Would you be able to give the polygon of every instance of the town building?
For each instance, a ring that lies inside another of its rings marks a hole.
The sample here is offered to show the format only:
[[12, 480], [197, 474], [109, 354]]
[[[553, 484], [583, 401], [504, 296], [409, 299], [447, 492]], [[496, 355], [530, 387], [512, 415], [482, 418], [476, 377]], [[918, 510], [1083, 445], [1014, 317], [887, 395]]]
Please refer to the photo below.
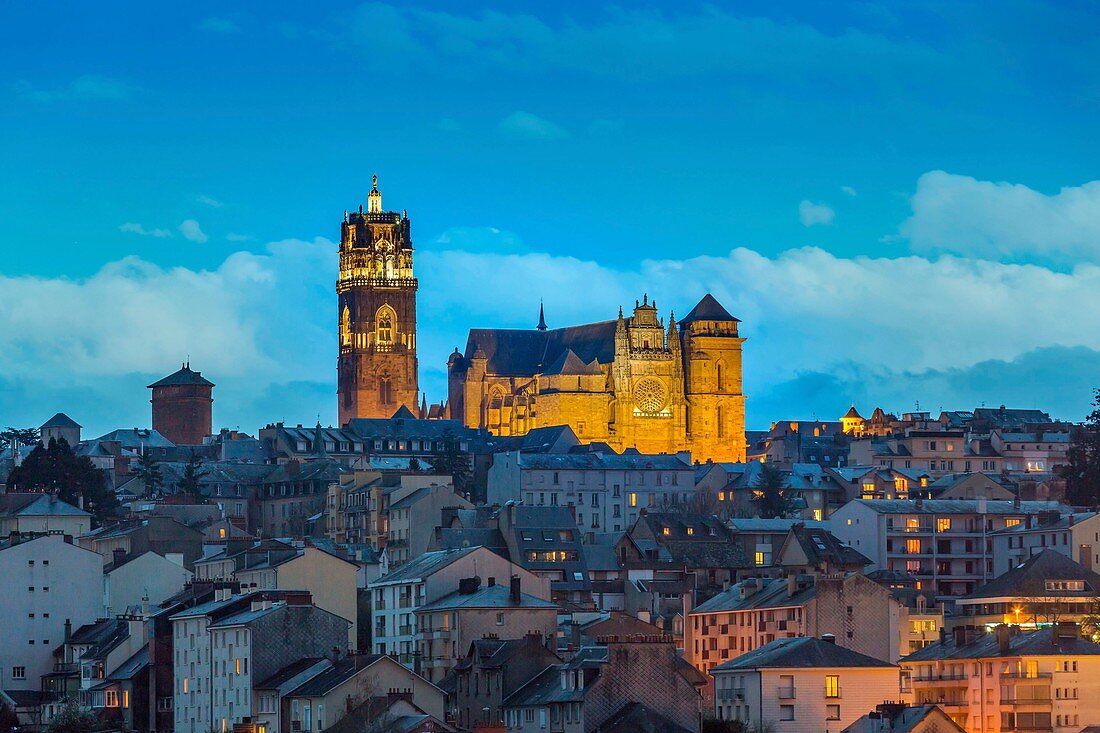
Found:
[[746, 553], [754, 574], [778, 576], [782, 574], [781, 569], [777, 564], [780, 550], [786, 542], [792, 528], [797, 524], [801, 524], [808, 529], [827, 529], [831, 525], [826, 521], [819, 521], [782, 518], [738, 518], [729, 519], [727, 523]]
[[3, 631], [0, 635], [0, 688], [7, 690], [41, 690], [40, 678], [53, 670], [53, 651], [64, 642], [66, 629], [94, 622], [102, 609], [102, 563], [99, 556], [74, 544], [70, 535], [50, 534], [13, 534], [0, 539], [0, 576], [3, 580], [5, 617]]
[[898, 665], [839, 646], [833, 636], [803, 637], [777, 639], [710, 669], [714, 684], [714, 712], [717, 719], [759, 726], [770, 724], [775, 733], [802, 733], [809, 730], [829, 729], [838, 731], [856, 721], [867, 711], [883, 701], [897, 698], [899, 693], [899, 670]]
[[74, 448], [80, 443], [82, 426], [64, 413], [59, 412], [40, 426], [40, 443], [48, 447], [50, 440], [65, 441], [70, 447]]
[[745, 430], [741, 364], [743, 338], [738, 333], [739, 322], [708, 293], [678, 324], [670, 313], [667, 329], [656, 308], [645, 296], [629, 316], [596, 323], [549, 330], [543, 319], [531, 330], [471, 329], [463, 354], [456, 349], [448, 361], [449, 416], [468, 426], [486, 429], [496, 435], [521, 435], [539, 426], [569, 425], [582, 443], [603, 442], [620, 452], [630, 447], [649, 454], [689, 451], [699, 459], [740, 461], [745, 458]]
[[502, 505], [509, 501], [522, 502], [528, 506], [553, 506], [570, 507], [581, 532], [592, 533], [608, 531], [620, 532], [634, 523], [642, 509], [655, 510], [689, 506], [695, 494], [694, 471], [688, 458], [676, 455], [644, 455], [631, 452], [620, 454], [602, 452], [554, 454], [516, 452], [497, 453], [488, 474], [488, 503]]
[[473, 546], [460, 549], [428, 552], [370, 583], [374, 653], [394, 655], [401, 663], [415, 670], [420, 668], [421, 643], [416, 616], [418, 610], [458, 590], [462, 578], [483, 578], [486, 586], [519, 575], [521, 585], [530, 595], [546, 600], [550, 598], [549, 581], [535, 575], [487, 548]]
[[204, 533], [199, 529], [186, 525], [168, 516], [150, 515], [143, 517], [122, 520], [113, 524], [103, 526], [89, 532], [78, 539], [80, 545], [101, 555], [103, 566], [115, 562], [116, 551], [121, 551], [123, 556], [140, 555], [150, 551], [162, 556], [182, 555], [184, 568], [192, 569], [195, 561], [203, 556]]
[[894, 661], [900, 657], [901, 639], [906, 632], [907, 609], [893, 597], [889, 590], [860, 574], [844, 576], [789, 576], [784, 579], [747, 578], [691, 610], [687, 615], [684, 646], [686, 660], [703, 672], [761, 647], [777, 639], [833, 635], [839, 645], [881, 660]]
[[225, 731], [253, 716], [253, 680], [265, 680], [294, 661], [311, 656], [347, 652], [348, 621], [313, 606], [308, 593], [283, 593], [259, 592], [236, 596], [224, 593], [215, 600], [171, 615], [174, 646], [174, 730], [178, 733], [206, 733], [212, 730]]
[[212, 391], [215, 385], [202, 376], [200, 372], [191, 370], [189, 363], [184, 363], [179, 370], [149, 385], [152, 395], [152, 428], [174, 444], [195, 446], [203, 444], [206, 437], [212, 434]]
[[1058, 511], [1062, 506], [1054, 502], [977, 500], [872, 500], [856, 499], [838, 509], [831, 518], [833, 534], [873, 561], [868, 570], [883, 569], [906, 573], [915, 577], [921, 590], [932, 590], [938, 601], [950, 602], [955, 598], [967, 595], [997, 575], [993, 568], [992, 535], [999, 530], [1025, 523], [1044, 511]]
[[388, 516], [388, 537], [384, 545], [387, 551], [391, 568], [396, 568], [427, 551], [436, 526], [441, 523], [442, 511], [447, 508], [464, 509], [473, 508], [473, 504], [455, 493], [451, 485], [450, 477], [435, 476], [435, 480], [446, 481], [445, 485], [433, 483], [408, 490], [394, 491], [384, 495], [387, 499], [385, 512]]
[[[616, 729], [619, 718], [625, 714], [640, 715], [643, 724], [632, 723], [618, 731], [647, 729], [646, 720], [659, 722], [663, 730], [698, 732], [700, 728], [701, 700], [698, 677], [691, 671], [686, 672], [670, 638], [658, 637], [603, 638], [603, 645], [583, 647], [568, 661], [550, 666], [506, 698], [503, 703], [505, 729], [522, 733], [538, 733], [545, 730], [579, 733]], [[634, 712], [634, 706], [644, 706], [647, 710]]]
[[1100, 569], [1100, 512], [1072, 512], [1044, 511], [1026, 521], [998, 530], [991, 535], [994, 573], [1001, 574], [1025, 562], [1034, 555], [1049, 549], [1060, 553], [1089, 569]]
[[507, 585], [496, 583], [482, 587], [478, 578], [461, 579], [456, 591], [421, 607], [415, 613], [420, 640], [421, 672], [431, 681], [441, 681], [466, 654], [472, 643], [482, 638], [517, 639], [533, 633], [551, 643], [556, 636], [558, 604], [522, 592], [520, 576], [513, 576]]
[[1083, 639], [1076, 624], [1070, 623], [1029, 631], [1002, 625], [989, 634], [960, 626], [942, 642], [929, 646], [902, 659], [903, 688], [914, 704], [937, 704], [961, 727], [969, 732], [992, 733], [1014, 733], [1018, 731], [1079, 731], [1088, 724], [1100, 719], [1100, 644]]
[[128, 555], [121, 548], [115, 551], [112, 561], [103, 567], [103, 588], [102, 615], [109, 618], [119, 614], [140, 613], [143, 605], [157, 603], [180, 592], [193, 577], [193, 572], [183, 567], [183, 555], [178, 553], [162, 556], [152, 551]]
[[1009, 624], [1025, 628], [1035, 628], [1065, 621], [1079, 622], [1100, 612], [1100, 575], [1077, 563], [1058, 551], [1048, 548], [1032, 556], [1022, 564], [1003, 573], [965, 597], [956, 599], [954, 624], [959, 625], [991, 627], [1002, 624]]
[[901, 702], [889, 702], [877, 705], [875, 709], [862, 716], [846, 728], [840, 733], [968, 733], [944, 713], [938, 705], [930, 704], [911, 706]]
[[346, 212], [341, 226], [339, 275], [336, 285], [338, 299], [339, 349], [338, 367], [339, 423], [342, 427], [354, 418], [388, 418], [401, 406], [417, 411], [419, 404], [416, 316], [416, 296], [418, 284], [413, 272], [413, 251], [410, 221], [406, 213], [384, 211], [375, 174], [365, 210]]
[[547, 638], [536, 634], [527, 634], [517, 638], [479, 638], [469, 644], [464, 657], [460, 658], [455, 667], [453, 712], [458, 725], [463, 729], [469, 730], [477, 724], [500, 724], [504, 722], [503, 701], [546, 669], [562, 661], [556, 653], [547, 646]]
[[0, 536], [6, 537], [13, 534], [58, 533], [78, 538], [91, 530], [92, 515], [75, 506], [60, 500], [55, 493], [8, 493], [0, 494]]

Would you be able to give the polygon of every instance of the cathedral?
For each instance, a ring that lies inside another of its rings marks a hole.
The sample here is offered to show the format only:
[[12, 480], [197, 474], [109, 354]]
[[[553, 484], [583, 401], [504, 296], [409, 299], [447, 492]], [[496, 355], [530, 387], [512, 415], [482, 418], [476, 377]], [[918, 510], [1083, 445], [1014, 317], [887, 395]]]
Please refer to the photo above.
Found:
[[390, 418], [402, 405], [415, 414], [418, 410], [418, 365], [416, 353], [416, 299], [418, 284], [413, 274], [413, 251], [408, 214], [383, 210], [381, 193], [374, 175], [366, 211], [345, 212], [341, 231], [339, 276], [337, 282], [339, 333], [338, 379], [339, 424], [344, 426], [351, 418]]
[[644, 296], [627, 318], [620, 307], [618, 319], [549, 330], [542, 310], [535, 330], [471, 329], [464, 353], [455, 350], [448, 360], [448, 413], [466, 426], [484, 428], [498, 435], [522, 435], [537, 427], [568, 424], [583, 442], [605, 442], [617, 451], [634, 448], [643, 453], [669, 453], [689, 449], [694, 460], [743, 461], [746, 454], [744, 396], [742, 389], [742, 339], [738, 334], [738, 321], [709, 293], [678, 323], [670, 313], [666, 329], [655, 304]]

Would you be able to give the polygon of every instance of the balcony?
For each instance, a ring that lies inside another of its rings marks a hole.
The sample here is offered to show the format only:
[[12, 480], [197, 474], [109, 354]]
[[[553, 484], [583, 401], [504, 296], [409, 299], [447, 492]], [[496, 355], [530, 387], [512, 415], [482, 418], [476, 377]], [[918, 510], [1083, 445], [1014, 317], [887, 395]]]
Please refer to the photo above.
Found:
[[966, 682], [968, 678], [965, 674], [933, 674], [931, 675], [914, 676], [910, 679], [912, 683], [918, 683], [930, 686], [936, 686], [945, 682], [949, 683], [960, 682]]
[[794, 686], [781, 686], [777, 688], [777, 695], [779, 699], [792, 699], [796, 698], [796, 690]]
[[744, 701], [745, 697], [745, 693], [744, 688], [740, 687], [734, 688], [721, 688], [716, 690], [716, 695], [717, 699], [721, 700]]
[[1020, 680], [1033, 680], [1052, 679], [1052, 672], [1036, 672], [1030, 673], [1026, 672], [1007, 672], [1001, 674], [1002, 680], [1006, 682], [1016, 682]]

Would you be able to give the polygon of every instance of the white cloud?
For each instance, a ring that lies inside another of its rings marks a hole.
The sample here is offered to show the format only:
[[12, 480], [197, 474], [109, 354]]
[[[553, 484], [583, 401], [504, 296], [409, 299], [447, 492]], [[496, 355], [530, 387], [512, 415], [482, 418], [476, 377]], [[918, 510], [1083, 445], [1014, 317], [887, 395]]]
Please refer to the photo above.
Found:
[[505, 118], [499, 123], [498, 128], [501, 132], [509, 136], [519, 138], [552, 140], [565, 138], [569, 136], [565, 129], [550, 121], [531, 113], [517, 110]]
[[196, 197], [196, 201], [199, 203], [212, 208], [222, 208], [225, 203], [206, 195], [200, 195]]
[[203, 243], [208, 242], [208, 236], [203, 232], [199, 223], [193, 219], [187, 219], [180, 224], [179, 229], [184, 238], [194, 242]]
[[119, 227], [120, 231], [127, 233], [132, 233], [144, 236], [150, 236], [160, 238], [164, 238], [172, 236], [169, 230], [160, 228], [146, 229], [142, 224], [131, 222], [126, 222]]
[[901, 226], [901, 233], [908, 238], [915, 250], [933, 252], [946, 251], [981, 257], [1018, 258], [1034, 255], [1095, 260], [1100, 252], [1100, 180], [1061, 189], [1057, 194], [1047, 195], [1021, 184], [985, 181], [941, 171], [931, 171], [921, 176], [911, 200], [913, 215]]
[[834, 210], [826, 204], [822, 203], [814, 203], [808, 200], [802, 200], [799, 205], [799, 217], [802, 224], [807, 227], [820, 224], [828, 224], [832, 222], [835, 216]]
[[855, 197], [858, 195], [856, 190], [852, 186], [844, 185], [840, 187], [842, 192], [851, 197]]
[[227, 34], [237, 33], [240, 29], [234, 21], [224, 18], [218, 17], [208, 17], [201, 22], [200, 27], [204, 30], [216, 33]]
[[88, 74], [77, 77], [66, 86], [52, 89], [47, 89], [36, 86], [27, 81], [18, 82], [15, 88], [32, 99], [41, 102], [52, 102], [85, 99], [120, 100], [128, 98], [136, 91], [134, 87], [118, 79], [98, 74]]

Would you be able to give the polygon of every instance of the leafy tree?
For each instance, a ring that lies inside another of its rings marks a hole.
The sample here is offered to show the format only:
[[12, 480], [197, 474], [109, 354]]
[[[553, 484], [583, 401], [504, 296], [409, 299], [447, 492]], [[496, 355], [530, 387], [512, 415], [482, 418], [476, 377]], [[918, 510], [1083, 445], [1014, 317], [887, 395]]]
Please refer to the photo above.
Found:
[[180, 493], [190, 496], [198, 505], [207, 502], [201, 491], [201, 479], [209, 473], [202, 469], [202, 460], [193, 449], [190, 453], [189, 459], [177, 484]]
[[60, 710], [50, 722], [47, 728], [48, 733], [89, 733], [98, 729], [100, 722], [99, 718], [91, 711], [83, 710], [75, 698], [69, 698], [61, 703]]
[[1062, 470], [1062, 476], [1066, 482], [1066, 499], [1071, 504], [1079, 506], [1094, 506], [1100, 503], [1100, 388], [1094, 393], [1093, 410], [1084, 423], [1075, 428], [1072, 443], [1067, 453], [1067, 462]]
[[101, 519], [111, 515], [118, 505], [117, 497], [108, 489], [104, 475], [87, 456], [76, 456], [66, 440], [51, 439], [46, 447], [38, 445], [20, 465], [11, 472], [8, 482], [11, 487], [21, 491], [57, 491], [60, 499], [75, 506], [83, 502], [84, 508]]
[[0, 733], [9, 733], [17, 729], [19, 725], [19, 719], [15, 712], [5, 703], [0, 700]]
[[770, 462], [764, 462], [753, 487], [757, 493], [752, 502], [758, 514], [763, 518], [776, 518], [786, 517], [793, 509], [793, 503], [787, 491], [786, 484], [786, 478], [780, 469]]
[[442, 449], [434, 453], [431, 463], [434, 472], [451, 476], [455, 491], [459, 493], [465, 493], [470, 491], [472, 483], [472, 475], [469, 454], [461, 450], [460, 443], [451, 431], [447, 429], [441, 437]]
[[142, 451], [139, 456], [138, 463], [135, 472], [142, 480], [145, 490], [145, 496], [151, 496], [155, 495], [163, 484], [163, 476], [161, 468], [158, 461], [146, 451]]
[[40, 432], [38, 428], [15, 428], [10, 426], [0, 432], [0, 445], [9, 444], [14, 440], [23, 445], [32, 445], [38, 443], [40, 439]]

